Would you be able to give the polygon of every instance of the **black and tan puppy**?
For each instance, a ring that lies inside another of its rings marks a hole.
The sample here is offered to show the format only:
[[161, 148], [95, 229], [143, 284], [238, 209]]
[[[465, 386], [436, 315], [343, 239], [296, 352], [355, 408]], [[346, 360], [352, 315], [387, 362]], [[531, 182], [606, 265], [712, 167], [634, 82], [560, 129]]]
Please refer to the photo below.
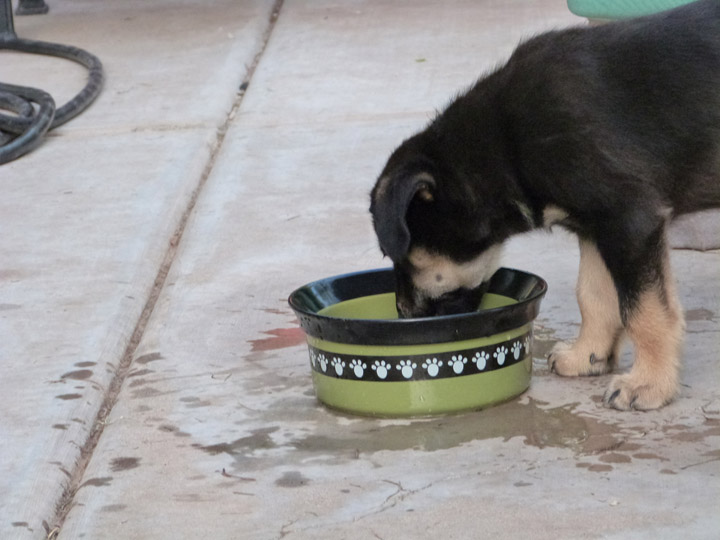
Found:
[[500, 246], [510, 235], [557, 224], [578, 234], [581, 254], [577, 294], [583, 320], [579, 336], [574, 345], [556, 347], [549, 359], [550, 367], [561, 376], [598, 375], [612, 370], [624, 334], [634, 342], [636, 357], [630, 373], [615, 377], [605, 395], [605, 404], [620, 409], [653, 409], [668, 403], [676, 395], [684, 321], [670, 268], [666, 235], [667, 222], [678, 215], [720, 205], [720, 0], [705, 0], [657, 15], [594, 27], [576, 28], [542, 34], [520, 45], [505, 65], [486, 76], [453, 102], [425, 130], [404, 142], [392, 155], [373, 189], [371, 211], [382, 251], [393, 260], [397, 277], [398, 309], [404, 318], [473, 309], [484, 284], [496, 269]]

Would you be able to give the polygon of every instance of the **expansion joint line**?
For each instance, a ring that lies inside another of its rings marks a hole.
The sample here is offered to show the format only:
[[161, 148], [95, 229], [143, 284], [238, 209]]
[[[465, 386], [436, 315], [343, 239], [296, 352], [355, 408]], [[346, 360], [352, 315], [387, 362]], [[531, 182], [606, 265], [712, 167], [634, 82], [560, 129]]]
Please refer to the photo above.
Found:
[[215, 165], [219, 152], [223, 145], [227, 131], [241, 104], [246, 91], [251, 82], [256, 69], [264, 53], [283, 4], [283, 0], [275, 0], [259, 49], [250, 65], [231, 109], [222, 125], [218, 128], [215, 141], [206, 165], [171, 238], [146, 302], [134, 328], [120, 362], [108, 386], [102, 403], [94, 419], [92, 427], [85, 443], [81, 446], [76, 463], [71, 471], [66, 485], [55, 507], [55, 514], [48, 520], [42, 521], [49, 540], [57, 538], [70, 511], [74, 505], [75, 497], [81, 485], [87, 468], [108, 421], [109, 416], [117, 402], [123, 385], [132, 366], [133, 359], [164, 286], [171, 267], [176, 257], [179, 245], [191, 214], [204, 187]]

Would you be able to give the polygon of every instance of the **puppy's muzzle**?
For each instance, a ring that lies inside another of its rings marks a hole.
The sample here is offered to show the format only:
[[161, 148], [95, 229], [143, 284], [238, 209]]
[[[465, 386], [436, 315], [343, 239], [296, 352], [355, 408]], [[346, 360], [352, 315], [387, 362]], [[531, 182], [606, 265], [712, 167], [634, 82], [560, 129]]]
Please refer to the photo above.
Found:
[[444, 294], [437, 298], [426, 298], [414, 290], [409, 294], [405, 293], [400, 286], [398, 289], [396, 305], [400, 318], [414, 318], [457, 314], [471, 312], [477, 310], [481, 300], [488, 287], [489, 283], [485, 282], [473, 289], [461, 288]]

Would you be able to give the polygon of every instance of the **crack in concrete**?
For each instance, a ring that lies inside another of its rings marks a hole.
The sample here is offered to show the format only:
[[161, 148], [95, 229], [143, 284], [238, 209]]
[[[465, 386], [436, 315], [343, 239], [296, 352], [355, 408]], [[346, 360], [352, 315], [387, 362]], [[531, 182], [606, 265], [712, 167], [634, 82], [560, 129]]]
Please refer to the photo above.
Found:
[[436, 483], [432, 482], [418, 488], [410, 490], [406, 489], [400, 482], [385, 479], [381, 481], [390, 484], [396, 487], [396, 491], [390, 494], [379, 506], [376, 510], [367, 513], [353, 520], [357, 522], [370, 516], [380, 514], [394, 507], [408, 498], [432, 487]]
[[121, 360], [117, 367], [93, 422], [93, 426], [84, 444], [79, 446], [80, 451], [74, 467], [60, 497], [55, 506], [55, 513], [49, 522], [42, 520], [49, 540], [58, 536], [69, 513], [75, 504], [75, 498], [79, 489], [83, 486], [84, 475], [106, 425], [110, 423], [108, 418], [119, 399], [121, 390], [133, 364], [133, 358], [140, 343], [157, 302], [164, 288], [167, 277], [176, 257], [181, 240], [191, 215], [213, 169], [229, 128], [242, 102], [247, 89], [270, 39], [283, 4], [285, 0], [275, 0], [270, 12], [270, 16], [258, 50], [247, 70], [244, 80], [236, 95], [233, 105], [222, 124], [217, 130], [215, 140], [205, 167], [173, 234], [168, 241], [168, 246], [142, 311], [134, 328]]

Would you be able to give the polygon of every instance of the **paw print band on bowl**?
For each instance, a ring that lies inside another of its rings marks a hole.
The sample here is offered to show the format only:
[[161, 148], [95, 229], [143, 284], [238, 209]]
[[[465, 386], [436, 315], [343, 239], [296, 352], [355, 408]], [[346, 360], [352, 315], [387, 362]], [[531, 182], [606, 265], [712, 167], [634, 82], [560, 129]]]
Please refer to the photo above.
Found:
[[[467, 376], [499, 369], [515, 364], [525, 359], [528, 354], [532, 337], [530, 332], [497, 345], [492, 345], [455, 352], [440, 353], [432, 355], [418, 355], [399, 357], [384, 357], [370, 362], [371, 369], [368, 369], [367, 358], [361, 360], [350, 355], [333, 354], [329, 364], [311, 363], [312, 369], [320, 374], [341, 379], [391, 382], [412, 380], [417, 381]], [[316, 358], [324, 352], [309, 345], [311, 358]], [[340, 372], [331, 366], [350, 366]]]
[[525, 391], [530, 384], [532, 361], [532, 325], [548, 285], [539, 276], [502, 267], [492, 278], [478, 311], [464, 314], [412, 319], [398, 319], [395, 305], [393, 269], [375, 270], [333, 277], [311, 283], [292, 292], [289, 302], [307, 336], [312, 378], [318, 400], [330, 407], [357, 414], [380, 416], [420, 416], [478, 409], [511, 399]]

